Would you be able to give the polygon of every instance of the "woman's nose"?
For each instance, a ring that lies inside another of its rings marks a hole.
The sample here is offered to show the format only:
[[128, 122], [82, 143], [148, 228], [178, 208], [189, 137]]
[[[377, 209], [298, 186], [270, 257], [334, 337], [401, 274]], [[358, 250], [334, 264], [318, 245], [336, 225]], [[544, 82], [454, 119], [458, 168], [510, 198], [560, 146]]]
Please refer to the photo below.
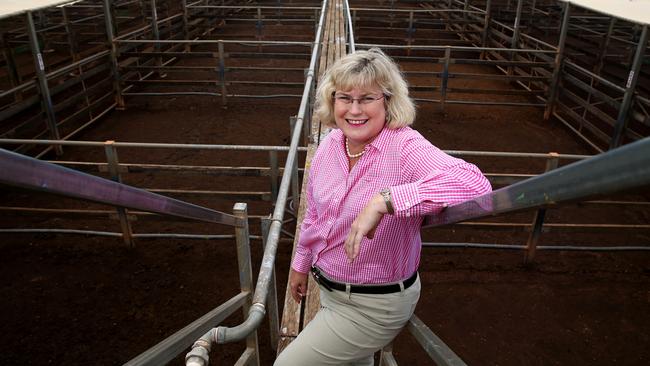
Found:
[[362, 113], [361, 112], [361, 105], [359, 101], [360, 100], [353, 100], [351, 104], [350, 105], [350, 112], [356, 114]]

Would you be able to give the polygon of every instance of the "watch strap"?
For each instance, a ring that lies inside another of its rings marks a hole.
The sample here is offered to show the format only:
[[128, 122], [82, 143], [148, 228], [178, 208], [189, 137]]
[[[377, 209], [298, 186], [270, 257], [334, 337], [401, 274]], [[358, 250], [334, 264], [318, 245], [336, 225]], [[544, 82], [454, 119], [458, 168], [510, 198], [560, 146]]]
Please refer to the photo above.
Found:
[[380, 191], [380, 193], [383, 198], [386, 205], [387, 210], [388, 214], [394, 215], [394, 208], [392, 202], [392, 198], [391, 193], [389, 188], [385, 188]]

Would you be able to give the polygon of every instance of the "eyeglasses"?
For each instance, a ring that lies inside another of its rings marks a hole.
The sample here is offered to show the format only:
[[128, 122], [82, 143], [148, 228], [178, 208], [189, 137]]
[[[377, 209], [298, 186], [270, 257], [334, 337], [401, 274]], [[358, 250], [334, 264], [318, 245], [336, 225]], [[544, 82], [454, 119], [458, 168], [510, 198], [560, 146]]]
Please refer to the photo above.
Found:
[[356, 101], [361, 105], [367, 105], [384, 98], [386, 96], [382, 94], [379, 96], [367, 95], [360, 98], [352, 98], [351, 96], [344, 94], [337, 94], [333, 93], [334, 100], [343, 104], [349, 105]]

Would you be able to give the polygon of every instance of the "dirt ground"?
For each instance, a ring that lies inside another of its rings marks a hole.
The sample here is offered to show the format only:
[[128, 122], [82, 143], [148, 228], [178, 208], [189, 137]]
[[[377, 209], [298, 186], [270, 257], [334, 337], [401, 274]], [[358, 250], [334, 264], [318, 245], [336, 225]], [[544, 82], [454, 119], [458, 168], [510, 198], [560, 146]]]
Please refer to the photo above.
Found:
[[[135, 248], [128, 248], [118, 238], [43, 233], [39, 234], [0, 234], [0, 365], [121, 365], [238, 293], [239, 289], [235, 246], [233, 240], [138, 239]], [[424, 248], [420, 270], [424, 292], [415, 313], [469, 365], [644, 365], [650, 363], [650, 314], [650, 255], [645, 252], [597, 252], [541, 251], [532, 266], [523, 266], [521, 251], [508, 250]], [[115, 111], [83, 134], [78, 140], [214, 144], [288, 145], [290, 116], [297, 113], [299, 99], [232, 99], [225, 110], [217, 97], [179, 97], [150, 99], [129, 99], [127, 111]], [[441, 149], [584, 154], [592, 153], [557, 122], [542, 121], [542, 110], [530, 108], [450, 105], [442, 112], [437, 105], [420, 103], [415, 127]], [[120, 149], [119, 161], [159, 164], [262, 166], [268, 164], [268, 154], [212, 151]], [[124, 182], [145, 188], [203, 189], [253, 191], [268, 190], [268, 178], [150, 173], [125, 174]], [[650, 232], [646, 229], [595, 230], [555, 229], [542, 234], [541, 245], [650, 245]], [[650, 210], [636, 207], [586, 207], [576, 205], [548, 211], [549, 222], [643, 224], [650, 222]], [[21, 215], [2, 212], [0, 227], [56, 227], [118, 232], [119, 223], [101, 216], [68, 218], [49, 215]], [[483, 230], [457, 226], [423, 230], [424, 241], [524, 244], [529, 233], [522, 230]], [[104, 209], [111, 208], [2, 187], [3, 206]], [[168, 233], [233, 234], [232, 228], [140, 217], [132, 224], [136, 233]], [[487, 173], [541, 173], [545, 164], [528, 160], [467, 158]], [[433, 363], [406, 331], [395, 342], [394, 352], [400, 365], [429, 365]], [[233, 365], [245, 346], [241, 344], [216, 346], [211, 355], [211, 365]], [[283, 241], [278, 248], [277, 272], [279, 297], [284, 293], [292, 245]], [[179, 198], [228, 213], [239, 199], [173, 195]], [[61, 160], [105, 161], [102, 148], [67, 148]], [[271, 365], [274, 358], [267, 323], [259, 331], [263, 365]], [[250, 215], [265, 215], [273, 210], [269, 202], [246, 199]], [[486, 220], [531, 223], [532, 211]], [[260, 240], [251, 241], [254, 275], [258, 272], [262, 250]], [[272, 75], [271, 81], [301, 81], [301, 75]], [[257, 218], [251, 218], [251, 235], [261, 235]], [[229, 318], [225, 325], [238, 325], [243, 318], [239, 315]], [[649, 198], [646, 192], [637, 192], [633, 197]], [[182, 365], [184, 353], [171, 364]], [[406, 70], [419, 65], [403, 65]]]

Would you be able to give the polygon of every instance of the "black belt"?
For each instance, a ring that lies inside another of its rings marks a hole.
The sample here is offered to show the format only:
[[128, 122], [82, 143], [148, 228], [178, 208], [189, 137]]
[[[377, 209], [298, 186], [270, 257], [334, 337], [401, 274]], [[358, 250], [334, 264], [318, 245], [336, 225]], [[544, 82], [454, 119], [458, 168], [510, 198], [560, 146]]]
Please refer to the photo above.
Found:
[[[350, 284], [350, 292], [354, 293], [371, 294], [388, 294], [402, 291], [402, 288], [398, 282], [394, 284], [380, 285], [368, 284], [370, 285], [362, 285]], [[346, 292], [347, 284], [334, 281], [328, 279], [323, 276], [319, 268], [313, 267], [312, 266], [311, 271], [315, 280], [318, 283], [329, 291], [336, 290]], [[417, 270], [412, 276], [402, 282], [403, 288], [405, 290], [415, 283], [418, 275]]]

